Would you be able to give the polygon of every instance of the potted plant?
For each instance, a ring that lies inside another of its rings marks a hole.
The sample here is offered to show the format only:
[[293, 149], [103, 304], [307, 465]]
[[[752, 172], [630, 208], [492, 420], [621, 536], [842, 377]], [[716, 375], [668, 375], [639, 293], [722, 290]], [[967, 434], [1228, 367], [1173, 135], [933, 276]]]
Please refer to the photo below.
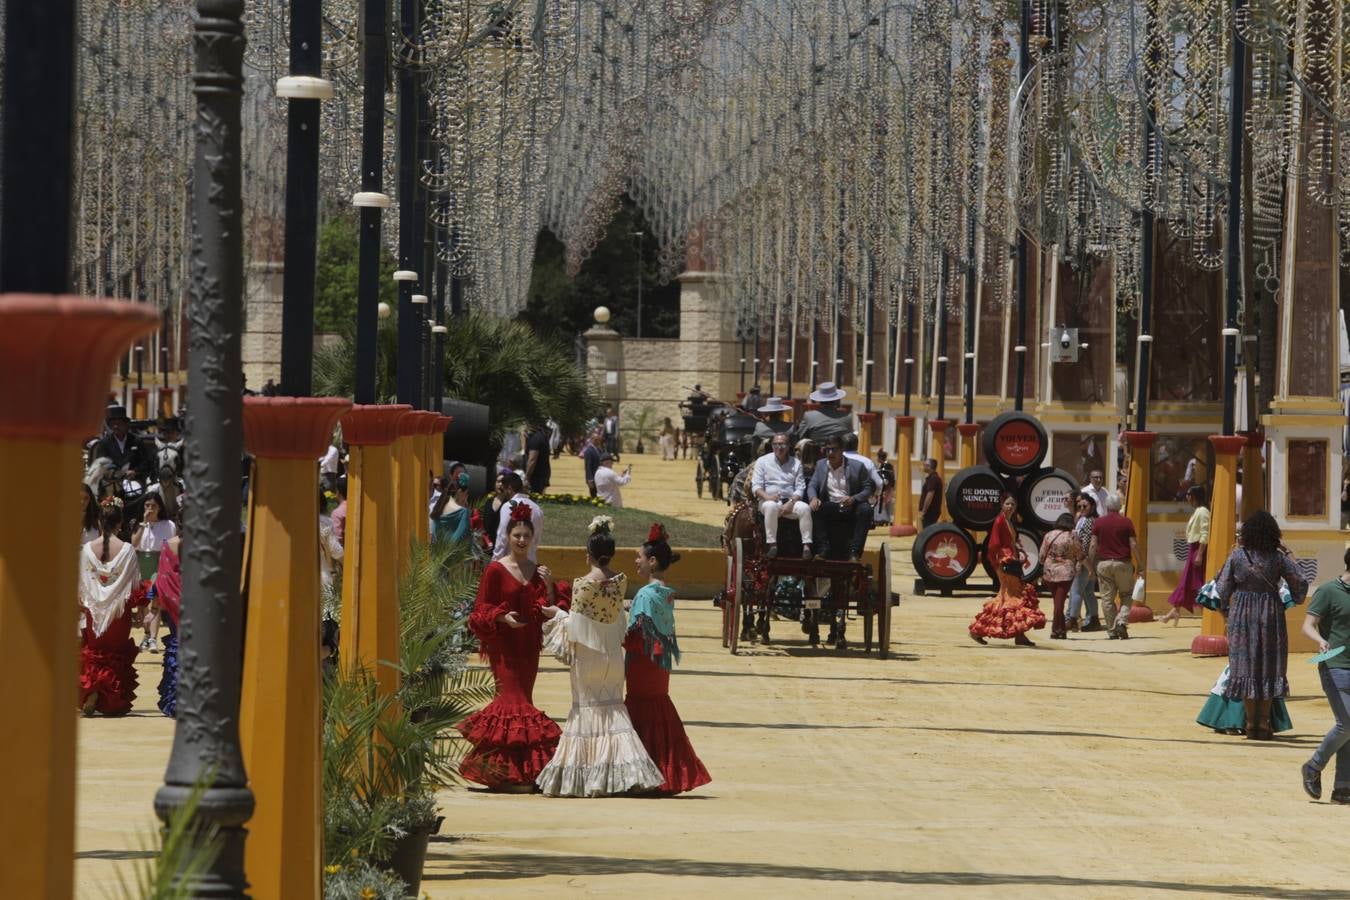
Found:
[[418, 891], [429, 837], [441, 827], [434, 797], [437, 789], [458, 782], [457, 767], [464, 748], [455, 726], [492, 695], [490, 672], [467, 667], [468, 640], [463, 611], [473, 595], [474, 577], [470, 553], [460, 545], [436, 544], [417, 548], [409, 571], [400, 584], [402, 687], [394, 695], [380, 695], [372, 668], [343, 663], [325, 689], [324, 729], [325, 897], [337, 897], [357, 883], [384, 896], [363, 867], [390, 872], [413, 895]]

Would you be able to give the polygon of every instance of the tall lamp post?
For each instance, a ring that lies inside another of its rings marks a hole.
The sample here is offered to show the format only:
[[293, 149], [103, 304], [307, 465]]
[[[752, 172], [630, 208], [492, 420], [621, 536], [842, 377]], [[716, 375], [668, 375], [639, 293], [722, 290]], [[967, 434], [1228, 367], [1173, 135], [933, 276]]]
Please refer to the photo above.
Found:
[[198, 0], [194, 25], [196, 117], [193, 206], [192, 327], [190, 331], [186, 458], [186, 469], [193, 481], [193, 502], [183, 524], [182, 585], [191, 602], [183, 605], [180, 621], [180, 674], [174, 742], [163, 785], [155, 796], [155, 810], [163, 821], [187, 801], [197, 783], [210, 776], [196, 813], [204, 825], [218, 828], [221, 850], [209, 869], [196, 878], [191, 891], [197, 897], [242, 897], [248, 888], [244, 867], [245, 828], [255, 806], [242, 761], [239, 730], [243, 612], [240, 593], [241, 559], [239, 465], [243, 450], [242, 427], [243, 224], [241, 178], [241, 119], [244, 0]]

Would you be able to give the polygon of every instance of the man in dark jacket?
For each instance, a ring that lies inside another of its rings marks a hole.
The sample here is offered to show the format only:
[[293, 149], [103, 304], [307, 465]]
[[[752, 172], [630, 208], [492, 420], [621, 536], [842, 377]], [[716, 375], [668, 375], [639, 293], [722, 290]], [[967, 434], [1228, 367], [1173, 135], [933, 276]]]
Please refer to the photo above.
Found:
[[842, 438], [835, 436], [827, 439], [824, 446], [825, 458], [816, 465], [807, 493], [815, 526], [817, 558], [843, 558], [843, 548], [836, 543], [836, 531], [841, 539], [847, 534], [849, 560], [860, 560], [871, 523], [870, 499], [874, 491], [874, 482], [862, 462], [845, 458]]
[[149, 460], [143, 446], [143, 437], [131, 431], [130, 424], [125, 408], [119, 405], [111, 405], [107, 408], [105, 435], [98, 440], [91, 452], [90, 461], [100, 458], [106, 458], [111, 461], [115, 472], [126, 470], [144, 475], [149, 469]]

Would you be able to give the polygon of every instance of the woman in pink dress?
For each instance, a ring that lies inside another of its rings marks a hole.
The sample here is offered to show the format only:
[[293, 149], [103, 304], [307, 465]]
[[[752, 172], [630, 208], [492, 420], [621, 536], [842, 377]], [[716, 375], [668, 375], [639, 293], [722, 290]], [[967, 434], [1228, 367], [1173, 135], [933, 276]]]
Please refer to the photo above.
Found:
[[534, 534], [530, 507], [524, 504], [511, 505], [507, 556], [492, 562], [484, 569], [468, 625], [479, 640], [481, 655], [488, 659], [496, 685], [496, 697], [484, 708], [461, 723], [459, 729], [473, 747], [459, 766], [462, 777], [502, 792], [533, 792], [535, 780], [555, 753], [561, 731], [556, 723], [532, 704], [532, 692], [537, 677], [542, 640], [543, 607], [552, 605], [555, 592], [547, 567], [530, 562], [529, 554]]
[[1185, 530], [1188, 547], [1187, 556], [1178, 585], [1167, 599], [1172, 608], [1160, 621], [1164, 624], [1171, 621], [1175, 626], [1179, 621], [1181, 609], [1194, 614], [1198, 592], [1206, 580], [1204, 576], [1207, 559], [1207, 548], [1210, 523], [1210, 513], [1206, 503], [1206, 493], [1204, 485], [1194, 485], [1187, 490], [1187, 499], [1194, 509]]

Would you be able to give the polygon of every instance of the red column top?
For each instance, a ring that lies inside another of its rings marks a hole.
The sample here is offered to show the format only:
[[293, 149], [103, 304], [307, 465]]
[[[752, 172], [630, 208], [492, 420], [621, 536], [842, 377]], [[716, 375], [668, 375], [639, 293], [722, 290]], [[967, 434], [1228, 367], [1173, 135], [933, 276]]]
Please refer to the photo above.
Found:
[[408, 404], [375, 404], [373, 405], [354, 405], [341, 419], [344, 438], [351, 445], [389, 445], [399, 436], [399, 421], [412, 410]]
[[870, 424], [875, 421], [880, 417], [880, 414], [876, 412], [862, 412], [857, 414], [861, 422], [865, 424]]
[[978, 434], [982, 426], [976, 423], [961, 423], [956, 426], [959, 434], [964, 437], [973, 437]]
[[1236, 456], [1249, 441], [1245, 435], [1210, 435], [1209, 439], [1215, 450], [1216, 454], [1223, 455]]
[[118, 359], [137, 338], [156, 330], [159, 324], [158, 311], [146, 304], [55, 295], [0, 294], [0, 386], [0, 439], [80, 441], [98, 432], [105, 416], [107, 386]]
[[929, 426], [932, 431], [940, 433], [945, 431], [952, 423], [947, 420], [934, 419], [929, 421]]
[[1121, 440], [1132, 449], [1149, 449], [1156, 441], [1159, 433], [1148, 431], [1126, 431], [1121, 434]]
[[243, 423], [245, 444], [249, 452], [260, 458], [317, 460], [327, 448], [337, 421], [352, 408], [352, 402], [344, 398], [286, 397], [247, 396], [243, 402]]
[[916, 417], [909, 415], [897, 415], [896, 420], [897, 424], [902, 427], [912, 427], [916, 421]]

